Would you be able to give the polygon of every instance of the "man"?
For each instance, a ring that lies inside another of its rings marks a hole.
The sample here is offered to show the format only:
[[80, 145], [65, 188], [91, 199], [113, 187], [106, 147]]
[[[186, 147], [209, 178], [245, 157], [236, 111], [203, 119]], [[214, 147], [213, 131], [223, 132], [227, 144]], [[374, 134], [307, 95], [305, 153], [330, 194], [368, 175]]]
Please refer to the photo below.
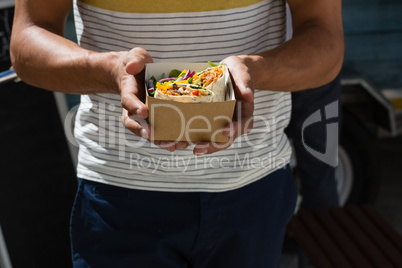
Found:
[[[303, 1], [299, 0], [288, 1], [292, 13], [294, 34], [292, 40], [285, 42], [286, 26], [285, 0], [216, 2], [142, 1], [111, 1], [91, 0], [73, 1], [79, 46], [62, 37], [65, 18], [71, 6], [71, 0], [17, 0], [11, 52], [14, 67], [20, 77], [28, 83], [50, 90], [83, 94], [77, 116], [75, 133], [80, 145], [78, 172], [80, 183], [72, 214], [71, 230], [74, 267], [278, 267], [280, 262], [280, 252], [286, 225], [293, 212], [295, 200], [295, 190], [289, 170], [290, 147], [283, 130], [289, 121], [290, 109], [290, 92], [323, 85], [335, 77], [342, 65], [343, 39], [340, 1], [326, 0]], [[143, 70], [146, 63], [161, 61], [170, 62], [195, 62], [208, 60], [227, 64], [235, 87], [237, 102], [234, 121], [224, 128], [223, 135], [229, 136], [229, 142], [222, 144], [207, 142], [192, 144], [185, 142], [161, 142], [152, 140], [152, 128], [147, 125], [148, 110], [143, 101]], [[118, 123], [121, 113], [123, 124]]]

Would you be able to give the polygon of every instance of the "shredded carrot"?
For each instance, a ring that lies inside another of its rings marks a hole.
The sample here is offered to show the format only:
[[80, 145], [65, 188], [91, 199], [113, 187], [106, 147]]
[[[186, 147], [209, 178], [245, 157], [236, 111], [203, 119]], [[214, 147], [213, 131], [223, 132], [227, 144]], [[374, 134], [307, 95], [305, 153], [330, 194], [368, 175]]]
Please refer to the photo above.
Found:
[[[215, 67], [212, 67], [207, 70], [201, 74], [194, 74], [192, 77], [193, 81], [199, 80], [200, 78], [202, 87], [206, 87], [214, 82], [220, 78], [223, 74], [223, 69], [220, 65]], [[170, 81], [162, 83], [156, 82], [156, 89], [162, 93], [168, 95], [179, 96], [183, 94], [176, 91], [178, 90], [174, 90], [174, 84], [187, 84], [188, 80], [175, 81], [177, 82]], [[191, 90], [191, 95], [195, 96], [204, 95], [208, 95], [208, 91], [200, 91], [197, 89]], [[188, 72], [185, 69], [182, 73]]]
[[210, 69], [201, 74], [201, 78], [203, 81], [203, 86], [206, 87], [217, 80], [219, 78], [222, 76], [223, 72], [222, 67], [221, 69], [218, 65], [217, 67], [210, 68]]

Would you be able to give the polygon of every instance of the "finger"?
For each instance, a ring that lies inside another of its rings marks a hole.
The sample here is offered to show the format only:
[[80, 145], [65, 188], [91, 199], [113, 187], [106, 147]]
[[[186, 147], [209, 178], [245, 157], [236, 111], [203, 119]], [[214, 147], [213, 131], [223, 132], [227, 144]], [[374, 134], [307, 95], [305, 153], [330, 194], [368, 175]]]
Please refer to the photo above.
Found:
[[150, 55], [145, 49], [137, 47], [137, 48], [132, 49], [129, 53], [129, 55], [124, 63], [126, 70], [127, 74], [135, 75], [143, 71], [144, 68], [146, 63], [152, 63], [153, 61], [152, 57]]
[[125, 70], [127, 74], [122, 76], [120, 81], [120, 85], [121, 103], [123, 107], [128, 110], [132, 114], [144, 118], [148, 118], [148, 110], [145, 104], [141, 101], [145, 95], [144, 82], [144, 75], [143, 71], [146, 63], [150, 63], [153, 62], [152, 58], [148, 52], [144, 49], [140, 48], [134, 48], [129, 52], [127, 57], [123, 61], [123, 65], [125, 66]]
[[254, 91], [251, 87], [247, 86], [243, 86], [245, 87], [241, 87], [237, 90], [241, 93], [240, 94], [244, 100], [250, 103], [254, 102]]
[[228, 148], [233, 144], [234, 140], [234, 138], [229, 138], [227, 142], [204, 142], [196, 144], [193, 150], [193, 154], [197, 156], [200, 156], [214, 153]]
[[186, 149], [190, 144], [190, 143], [183, 141], [154, 141], [154, 144], [163, 149], [165, 149], [171, 152], [174, 152], [175, 150]]
[[175, 147], [176, 150], [183, 149], [187, 149], [190, 145], [190, 143], [189, 142], [181, 141], [177, 143]]
[[232, 56], [223, 60], [222, 63], [225, 63], [228, 67], [229, 72], [235, 91], [236, 99], [243, 99], [248, 102], [254, 102], [254, 95], [252, 79], [247, 66], [246, 66], [241, 57]]
[[143, 87], [138, 87], [138, 84], [136, 80], [133, 76], [124, 76], [121, 81], [121, 90], [120, 94], [122, 107], [127, 110], [130, 114], [144, 118], [148, 118], [148, 108], [137, 96], [137, 89]]
[[250, 132], [253, 127], [254, 113], [254, 104], [246, 102], [243, 100], [237, 100], [235, 110], [233, 117], [233, 121], [229, 123], [223, 128], [222, 133], [225, 136], [232, 136], [237, 137], [243, 134]]
[[250, 79], [248, 79], [249, 75], [248, 74], [244, 74], [241, 76], [245, 76], [248, 78], [244, 79], [239, 79], [237, 78], [238, 76], [232, 74], [232, 73], [229, 68], [229, 73], [234, 85], [234, 91], [236, 99], [241, 99], [246, 101], [247, 102], [252, 103], [254, 100], [254, 91], [252, 88]]
[[148, 140], [152, 138], [153, 134], [153, 132], [152, 128], [143, 118], [132, 115], [125, 109], [123, 109], [122, 116], [122, 121], [124, 126], [136, 135], [143, 138]]
[[121, 103], [122, 107], [129, 111], [129, 113], [143, 118], [148, 118], [148, 109], [144, 102], [139, 99], [139, 96], [144, 96], [144, 87], [138, 83], [138, 80], [134, 76], [130, 75], [125, 75], [121, 77], [120, 87], [121, 89], [120, 96], [121, 94]]
[[227, 125], [225, 127], [222, 131], [222, 134], [227, 137], [235, 139], [236, 138], [242, 135], [250, 133], [253, 127], [253, 122], [251, 118], [250, 120], [246, 121], [245, 120], [237, 121], [233, 121]]

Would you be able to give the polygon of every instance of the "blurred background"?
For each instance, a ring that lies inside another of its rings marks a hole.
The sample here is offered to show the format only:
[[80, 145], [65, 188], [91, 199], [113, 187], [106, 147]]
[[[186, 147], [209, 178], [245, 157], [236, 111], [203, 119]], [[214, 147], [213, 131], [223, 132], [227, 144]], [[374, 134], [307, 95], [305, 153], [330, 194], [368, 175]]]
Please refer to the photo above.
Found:
[[[0, 268], [17, 267], [71, 267], [68, 231], [70, 210], [73, 202], [76, 186], [75, 166], [77, 148], [66, 140], [65, 129], [72, 126], [64, 122], [69, 111], [79, 104], [79, 96], [49, 92], [15, 81], [12, 72], [6, 72], [10, 69], [9, 44], [14, 8], [14, 1], [0, 0], [0, 103], [0, 118], [2, 125], [0, 129]], [[337, 186], [342, 205], [351, 204], [373, 204], [398, 232], [402, 233], [402, 53], [402, 0], [350, 0], [343, 2], [343, 17], [346, 49], [342, 79], [342, 130], [339, 151], [339, 164], [337, 168]], [[73, 17], [70, 13], [66, 27], [66, 37], [76, 42]], [[293, 258], [285, 258], [285, 267], [297, 267]]]

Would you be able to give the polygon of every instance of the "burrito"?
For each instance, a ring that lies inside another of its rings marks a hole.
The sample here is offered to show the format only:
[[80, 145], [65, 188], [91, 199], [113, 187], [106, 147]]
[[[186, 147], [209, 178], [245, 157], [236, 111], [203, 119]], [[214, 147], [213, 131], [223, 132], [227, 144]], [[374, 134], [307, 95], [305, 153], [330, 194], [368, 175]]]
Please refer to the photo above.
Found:
[[168, 77], [157, 80], [152, 76], [148, 84], [148, 94], [159, 99], [168, 100], [186, 103], [195, 103], [216, 102], [225, 101], [226, 91], [226, 85], [227, 69], [225, 65], [220, 65], [216, 66], [212, 66], [199, 72], [188, 70], [179, 71], [177, 70], [173, 70], [169, 73]]

